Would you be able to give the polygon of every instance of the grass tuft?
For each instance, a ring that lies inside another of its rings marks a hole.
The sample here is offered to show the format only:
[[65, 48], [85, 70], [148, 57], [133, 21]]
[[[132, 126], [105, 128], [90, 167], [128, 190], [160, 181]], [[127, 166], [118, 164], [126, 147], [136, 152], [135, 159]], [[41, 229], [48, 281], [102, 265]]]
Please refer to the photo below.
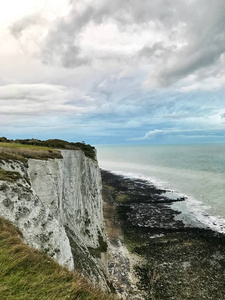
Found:
[[60, 266], [52, 259], [44, 253], [29, 247], [22, 242], [20, 233], [11, 223], [1, 218], [0, 219], [0, 295], [0, 299], [4, 300], [30, 300], [35, 299], [62, 300], [66, 299], [89, 300], [109, 300], [114, 298], [101, 292], [99, 289], [95, 288], [77, 273], [71, 272]]
[[13, 182], [14, 181], [18, 180], [18, 179], [22, 178], [21, 174], [18, 172], [8, 171], [0, 169], [0, 180]]

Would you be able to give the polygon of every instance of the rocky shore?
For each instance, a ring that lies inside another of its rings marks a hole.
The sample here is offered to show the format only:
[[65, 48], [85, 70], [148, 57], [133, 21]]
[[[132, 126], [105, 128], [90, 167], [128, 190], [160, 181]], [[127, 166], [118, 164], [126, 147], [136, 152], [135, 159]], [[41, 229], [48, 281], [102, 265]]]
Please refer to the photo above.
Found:
[[[170, 198], [166, 190], [156, 188], [153, 184], [143, 180], [127, 178], [102, 170], [104, 209], [109, 241], [114, 253], [124, 258], [116, 270], [115, 261], [119, 261], [118, 257], [112, 261], [109, 271], [115, 275], [114, 288], [121, 293], [122, 299], [135, 299], [184, 300], [188, 299], [193, 300], [210, 299], [225, 300], [225, 285], [224, 281], [225, 269], [225, 236], [208, 229], [185, 224], [178, 217], [180, 212], [173, 210], [171, 204], [177, 201], [188, 201], [183, 198]], [[126, 254], [119, 254], [122, 246], [130, 252]]]

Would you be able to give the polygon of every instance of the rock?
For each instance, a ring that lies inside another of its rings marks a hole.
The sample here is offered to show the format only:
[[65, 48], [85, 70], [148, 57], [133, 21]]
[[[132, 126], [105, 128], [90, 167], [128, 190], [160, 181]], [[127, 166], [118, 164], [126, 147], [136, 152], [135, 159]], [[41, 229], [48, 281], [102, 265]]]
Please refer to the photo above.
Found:
[[62, 265], [66, 266], [71, 270], [78, 269], [95, 284], [99, 284], [103, 289], [107, 290], [107, 285], [104, 272], [104, 265], [103, 261], [97, 260], [90, 254], [88, 247], [95, 249], [101, 249], [99, 241], [105, 241], [104, 224], [102, 206], [101, 183], [101, 177], [97, 162], [91, 158], [87, 158], [81, 150], [61, 150], [63, 159], [49, 159], [45, 160], [29, 159], [27, 163], [19, 161], [0, 161], [0, 167], [7, 171], [16, 171], [21, 175], [19, 179], [12, 182], [0, 182], [0, 215], [10, 221], [19, 228], [23, 235], [25, 242], [29, 245], [46, 252]]

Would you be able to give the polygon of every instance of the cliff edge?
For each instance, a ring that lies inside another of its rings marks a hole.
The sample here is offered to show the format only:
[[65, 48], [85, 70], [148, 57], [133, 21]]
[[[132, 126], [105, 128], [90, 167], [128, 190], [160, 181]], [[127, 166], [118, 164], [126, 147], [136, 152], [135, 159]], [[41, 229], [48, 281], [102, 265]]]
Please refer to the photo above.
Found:
[[[0, 143], [0, 216], [10, 221], [19, 228], [23, 235], [24, 240], [27, 244], [45, 252], [60, 264], [66, 266], [71, 270], [76, 269], [95, 284], [100, 285], [103, 289], [107, 290], [104, 262], [104, 251], [106, 251], [105, 232], [102, 208], [101, 183], [101, 177], [97, 161], [89, 157], [81, 149], [71, 150], [54, 150], [36, 146], [29, 146], [11, 143]], [[37, 154], [32, 156], [32, 151]]]

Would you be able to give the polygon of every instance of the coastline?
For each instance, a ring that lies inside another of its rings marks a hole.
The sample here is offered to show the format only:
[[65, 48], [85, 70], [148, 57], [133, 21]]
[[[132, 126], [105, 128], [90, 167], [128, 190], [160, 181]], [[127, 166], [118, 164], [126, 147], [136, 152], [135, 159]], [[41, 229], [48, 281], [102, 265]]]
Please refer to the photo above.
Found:
[[[143, 292], [142, 299], [224, 299], [225, 289], [224, 284], [225, 262], [225, 236], [208, 228], [202, 228], [193, 224], [186, 225], [179, 216], [180, 212], [172, 208], [174, 203], [181, 203], [186, 200], [183, 198], [172, 199], [168, 197], [168, 191], [156, 187], [149, 182], [144, 180], [125, 177], [102, 170], [103, 186], [103, 193], [107, 202], [107, 194], [116, 212], [117, 222], [123, 238], [123, 242], [132, 255], [137, 255], [143, 258], [143, 263], [134, 266], [135, 274], [138, 279], [137, 286], [139, 290]], [[131, 296], [126, 299], [133, 299]]]
[[[123, 171], [116, 171], [110, 168], [100, 167], [101, 169], [119, 176], [130, 179], [135, 181], [138, 180], [142, 181], [148, 185], [150, 184], [154, 186], [157, 190], [163, 190], [168, 202], [170, 202], [169, 199], [174, 200], [179, 199], [183, 199], [187, 201], [171, 201], [172, 205], [172, 209], [179, 212], [177, 218], [183, 222], [185, 226], [190, 227], [207, 228], [217, 232], [225, 234], [225, 218], [223, 212], [221, 217], [221, 215], [212, 211], [212, 207], [208, 204], [203, 202], [197, 198], [192, 195], [185, 193], [180, 192], [179, 188], [172, 187], [170, 183], [162, 181], [158, 178], [154, 177], [150, 177], [139, 173]], [[212, 200], [216, 195], [211, 195]], [[173, 171], [176, 172], [176, 170]]]

